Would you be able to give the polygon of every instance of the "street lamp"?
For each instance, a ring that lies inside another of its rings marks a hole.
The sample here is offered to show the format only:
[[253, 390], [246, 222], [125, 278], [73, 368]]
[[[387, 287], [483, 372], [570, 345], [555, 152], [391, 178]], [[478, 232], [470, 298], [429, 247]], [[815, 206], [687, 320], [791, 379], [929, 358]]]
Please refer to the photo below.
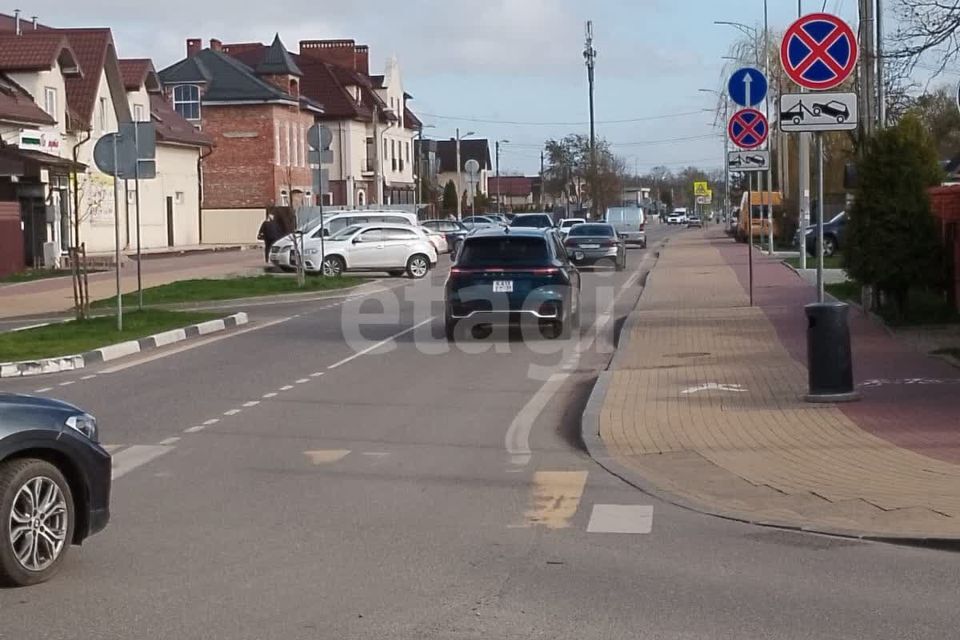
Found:
[[462, 219], [462, 205], [461, 196], [463, 189], [462, 190], [461, 142], [462, 138], [476, 134], [472, 131], [469, 131], [461, 136], [459, 127], [456, 130], [456, 149], [457, 193], [457, 218], [458, 220]]
[[501, 206], [501, 196], [500, 173], [499, 165], [500, 163], [500, 144], [509, 144], [510, 140], [497, 140], [495, 144], [496, 152], [495, 154], [496, 158], [496, 170], [497, 192], [497, 212], [498, 214], [502, 213]]
[[754, 44], [756, 61], [759, 66], [760, 62], [760, 52], [759, 33], [757, 29], [743, 23], [730, 21], [714, 21], [715, 25], [729, 26], [733, 27], [745, 35], [751, 38]]
[[418, 192], [417, 196], [418, 204], [423, 204], [423, 156], [424, 152], [423, 145], [423, 129], [436, 128], [436, 125], [421, 125], [421, 126], [418, 132], [418, 143], [419, 141], [417, 156], [417, 183]]

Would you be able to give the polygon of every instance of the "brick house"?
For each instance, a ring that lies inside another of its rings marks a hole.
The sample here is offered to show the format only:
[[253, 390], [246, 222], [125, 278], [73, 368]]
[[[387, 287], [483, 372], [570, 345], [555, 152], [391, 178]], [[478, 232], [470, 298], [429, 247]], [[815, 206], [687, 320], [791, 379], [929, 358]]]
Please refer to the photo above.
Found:
[[[346, 40], [307, 40], [299, 42], [299, 53], [290, 56], [302, 73], [301, 93], [323, 106], [324, 112], [318, 119], [334, 134], [332, 144], [333, 164], [329, 166], [329, 192], [323, 195], [325, 205], [349, 207], [389, 204], [396, 205], [412, 205], [416, 203], [414, 139], [422, 126], [407, 104], [411, 97], [404, 89], [398, 62], [393, 58], [387, 61], [383, 75], [369, 75], [369, 47]], [[270, 48], [260, 43], [222, 44], [222, 51], [253, 68], [261, 63]]]
[[296, 206], [313, 201], [312, 175], [308, 164], [307, 131], [323, 113], [323, 107], [300, 93], [303, 73], [277, 36], [253, 67], [228, 54], [220, 41], [212, 39], [209, 47], [203, 48], [200, 39], [187, 39], [187, 57], [159, 72], [159, 78], [174, 110], [213, 139], [214, 149], [203, 160], [203, 236], [205, 242], [248, 242], [254, 238], [268, 208], [275, 206]]
[[537, 178], [521, 176], [503, 176], [499, 177], [491, 177], [488, 182], [489, 195], [494, 203], [499, 195], [500, 205], [511, 210], [515, 208], [521, 209], [531, 207], [535, 202], [534, 183]]

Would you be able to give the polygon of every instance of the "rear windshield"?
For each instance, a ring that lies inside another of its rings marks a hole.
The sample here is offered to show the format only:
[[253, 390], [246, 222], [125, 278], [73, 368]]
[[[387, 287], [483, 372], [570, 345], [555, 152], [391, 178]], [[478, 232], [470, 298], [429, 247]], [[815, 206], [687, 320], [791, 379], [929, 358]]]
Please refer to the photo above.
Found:
[[615, 234], [614, 230], [611, 226], [605, 225], [600, 225], [582, 224], [572, 228], [569, 234], [571, 236], [592, 236], [613, 237]]
[[620, 209], [612, 209], [608, 210], [606, 216], [607, 222], [614, 223], [626, 223], [639, 224], [642, 215], [640, 209], [636, 208], [622, 208]]
[[544, 238], [530, 237], [516, 237], [505, 236], [499, 237], [467, 238], [457, 262], [460, 266], [496, 266], [505, 265], [536, 266], [544, 264], [549, 261], [549, 252]]
[[552, 227], [550, 219], [546, 216], [517, 216], [510, 225], [516, 227], [541, 228]]

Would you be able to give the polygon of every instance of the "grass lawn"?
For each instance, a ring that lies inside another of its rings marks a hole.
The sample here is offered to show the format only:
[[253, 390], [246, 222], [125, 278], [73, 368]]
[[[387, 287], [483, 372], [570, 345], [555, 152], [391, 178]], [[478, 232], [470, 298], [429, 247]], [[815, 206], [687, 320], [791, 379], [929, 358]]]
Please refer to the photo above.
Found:
[[[960, 313], [948, 303], [942, 295], [936, 292], [924, 290], [911, 290], [907, 311], [901, 319], [897, 317], [894, 309], [888, 307], [880, 309], [878, 313], [887, 325], [894, 327], [901, 327], [956, 323], [960, 322]], [[858, 283], [849, 281], [843, 283], [826, 285], [825, 290], [838, 299], [853, 302], [859, 304], [861, 300], [861, 287]]]
[[[73, 273], [67, 269], [28, 269], [23, 271], [8, 275], [0, 278], [0, 283], [18, 283], [67, 276], [69, 276]], [[93, 273], [91, 270], [87, 273]]]
[[116, 316], [99, 317], [81, 321], [76, 320], [21, 331], [0, 333], [0, 362], [15, 361], [77, 354], [119, 342], [141, 338], [157, 333], [221, 317], [222, 313], [179, 312], [160, 310], [146, 310], [141, 312], [135, 311], [124, 314], [122, 332], [116, 331]]
[[[824, 258], [824, 269], [842, 269], [842, 257], [839, 253], [833, 256]], [[796, 269], [800, 269], [800, 258], [797, 257], [786, 258], [785, 262]], [[816, 269], [816, 259], [808, 256], [807, 265], [807, 269]]]
[[[184, 280], [143, 290], [144, 305], [152, 305], [227, 300], [281, 294], [302, 293], [332, 291], [362, 284], [366, 279], [354, 277], [330, 277], [308, 276], [304, 288], [299, 287], [295, 277], [262, 275], [264, 276], [239, 277], [224, 279], [206, 279]], [[93, 302], [91, 306], [95, 308], [108, 308], [116, 305], [116, 296]], [[124, 306], [137, 306], [137, 295], [135, 292], [123, 295]]]

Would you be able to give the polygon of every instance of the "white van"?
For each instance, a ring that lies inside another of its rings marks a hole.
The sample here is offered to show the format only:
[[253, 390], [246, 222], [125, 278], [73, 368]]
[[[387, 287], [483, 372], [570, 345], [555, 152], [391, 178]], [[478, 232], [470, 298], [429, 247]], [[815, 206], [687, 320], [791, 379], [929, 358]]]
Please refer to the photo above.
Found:
[[646, 249], [647, 243], [645, 229], [645, 214], [642, 208], [636, 207], [611, 207], [606, 210], [605, 221], [614, 227], [618, 235], [628, 244], [637, 244]]
[[[304, 235], [304, 242], [314, 238], [319, 239], [321, 235], [328, 236], [335, 234], [350, 226], [378, 223], [398, 224], [412, 226], [420, 226], [416, 214], [399, 211], [372, 210], [358, 211], [339, 211], [324, 216], [323, 225], [316, 219], [301, 229]], [[276, 242], [271, 248], [269, 256], [271, 264], [283, 270], [295, 270], [295, 264], [291, 254], [294, 247], [294, 234], [289, 234]]]

